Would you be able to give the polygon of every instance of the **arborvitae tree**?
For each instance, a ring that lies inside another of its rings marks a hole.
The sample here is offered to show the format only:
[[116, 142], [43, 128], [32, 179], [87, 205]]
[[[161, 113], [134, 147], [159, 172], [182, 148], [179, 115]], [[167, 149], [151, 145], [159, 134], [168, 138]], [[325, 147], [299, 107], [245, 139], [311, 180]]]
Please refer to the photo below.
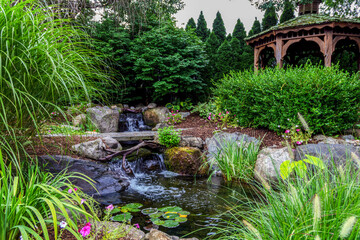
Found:
[[242, 46], [245, 45], [245, 40], [244, 40], [246, 37], [246, 32], [243, 24], [240, 19], [238, 19], [233, 31], [233, 35], [232, 33], [233, 38], [237, 38], [240, 42], [241, 47]]
[[262, 21], [262, 30], [264, 31], [268, 29], [277, 24], [277, 17], [275, 9], [275, 7], [270, 7], [266, 9], [263, 20]]
[[226, 40], [222, 43], [217, 52], [217, 57], [216, 66], [217, 70], [216, 79], [219, 79], [223, 77], [223, 75], [229, 72], [230, 72], [232, 63], [233, 55], [232, 49], [230, 43], [225, 39]]
[[257, 34], [261, 32], [262, 31], [260, 22], [255, 16], [255, 20], [254, 22], [251, 30], [250, 30], [248, 35], [249, 37]]
[[218, 11], [216, 15], [216, 17], [213, 23], [213, 31], [218, 38], [221, 43], [225, 40], [226, 36], [226, 29], [221, 15], [219, 11]]
[[197, 36], [204, 42], [206, 41], [209, 35], [209, 31], [207, 27], [207, 23], [205, 19], [202, 11], [201, 11], [197, 22], [196, 33]]
[[243, 46], [242, 46], [240, 41], [235, 37], [233, 37], [230, 42], [230, 44], [232, 51], [232, 57], [231, 70], [239, 71], [241, 67], [241, 59], [242, 51]]
[[[209, 62], [204, 75], [206, 75], [203, 77], [209, 81], [212, 79], [214, 79], [215, 74], [217, 71], [216, 65], [217, 59], [217, 51], [220, 45], [220, 43], [216, 35], [212, 32], [206, 42], [205, 45], [206, 52], [208, 56]], [[207, 84], [210, 85], [210, 83]]]
[[230, 34], [228, 34], [226, 38], [226, 39], [229, 43], [232, 39], [232, 35]]
[[212, 32], [207, 40], [205, 44], [206, 46], [206, 50], [209, 56], [214, 55], [216, 54], [218, 49], [220, 45], [220, 43], [216, 35]]
[[294, 18], [295, 18], [294, 11], [294, 6], [289, 0], [285, 0], [284, 5], [284, 9], [282, 14], [280, 18], [280, 23], [282, 23]]
[[191, 17], [188, 21], [185, 29], [187, 30], [185, 31], [189, 31], [190, 29], [194, 29], [195, 31], [196, 27], [196, 24], [194, 19], [192, 18]]

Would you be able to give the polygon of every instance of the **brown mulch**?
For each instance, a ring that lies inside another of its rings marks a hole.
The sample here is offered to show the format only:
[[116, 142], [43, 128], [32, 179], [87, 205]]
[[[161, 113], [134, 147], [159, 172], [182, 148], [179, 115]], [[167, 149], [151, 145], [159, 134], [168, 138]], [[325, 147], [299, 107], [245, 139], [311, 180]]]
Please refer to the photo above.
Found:
[[[175, 125], [175, 128], [185, 128], [183, 129], [190, 128], [187, 130], [183, 130], [181, 134], [186, 135], [193, 136], [202, 138], [204, 141], [208, 138], [211, 138], [213, 136], [213, 132], [216, 130], [217, 124], [206, 120], [195, 114], [191, 114], [191, 115], [187, 117], [185, 121]], [[274, 132], [270, 130], [265, 129], [253, 128], [227, 127], [227, 129], [222, 131], [231, 133], [238, 132], [249, 135], [249, 136], [258, 138], [259, 139], [264, 139], [262, 140], [264, 147], [269, 147], [271, 146], [282, 147], [281, 143], [283, 140], [281, 136], [279, 136]]]
[[[77, 240], [77, 239], [72, 233], [67, 230], [64, 230], [61, 235], [61, 239], [64, 240]], [[51, 227], [49, 229], [48, 227], [49, 239], [52, 240], [58, 240], [56, 239], [55, 238], [54, 229], [55, 228]], [[104, 236], [102, 232], [99, 232], [95, 238], [93, 239], [95, 240], [99, 240], [103, 239]], [[115, 240], [131, 240], [131, 238], [126, 237], [122, 237], [117, 239]], [[87, 237], [84, 237], [84, 239], [87, 239]], [[80, 225], [79, 228], [81, 227]], [[58, 236], [59, 238], [59, 233]]]

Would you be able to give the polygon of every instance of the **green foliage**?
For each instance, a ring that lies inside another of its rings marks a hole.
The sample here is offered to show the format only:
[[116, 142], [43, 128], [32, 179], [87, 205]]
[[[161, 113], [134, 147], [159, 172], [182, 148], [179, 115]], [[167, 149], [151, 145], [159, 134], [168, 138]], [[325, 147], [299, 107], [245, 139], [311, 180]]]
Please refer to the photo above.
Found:
[[294, 6], [289, 0], [285, 0], [284, 5], [284, 9], [282, 14], [280, 18], [280, 23], [283, 23], [291, 19], [295, 18], [294, 11]]
[[231, 66], [233, 62], [233, 52], [232, 48], [230, 44], [227, 40], [225, 40], [218, 49], [217, 53], [216, 57], [217, 55], [216, 69], [217, 67], [216, 79], [219, 79], [223, 77], [223, 75], [229, 73], [232, 68]]
[[[224, 176], [227, 181], [247, 181], [253, 177], [254, 170], [257, 157], [258, 153], [259, 153], [260, 143], [251, 142], [249, 143], [243, 140], [237, 141], [226, 140], [223, 142], [221, 142], [217, 153], [214, 157], [210, 163], [210, 170], [215, 165], [220, 169]], [[215, 172], [214, 170], [208, 179], [210, 179]]]
[[307, 65], [301, 68], [277, 69], [267, 69], [254, 74], [251, 70], [237, 73], [233, 73], [224, 77], [218, 84], [214, 92], [217, 104], [220, 109], [226, 109], [235, 114], [239, 121], [240, 126], [264, 127], [278, 132], [282, 131], [278, 126], [287, 129], [291, 128], [294, 123], [300, 126], [300, 120], [297, 119], [297, 114], [301, 113], [308, 122], [311, 129], [316, 133], [321, 133], [332, 134], [350, 128], [357, 122], [359, 117], [358, 112], [360, 101], [360, 83], [358, 80], [358, 75], [351, 75], [341, 71], [336, 67], [327, 68]]
[[248, 37], [255, 35], [261, 32], [262, 31], [260, 22], [257, 18], [256, 16], [252, 27], [250, 31], [249, 32]]
[[244, 39], [246, 38], [246, 33], [245, 28], [243, 24], [240, 19], [237, 19], [237, 22], [234, 28], [232, 36], [234, 37], [232, 38], [237, 38], [240, 42], [240, 44], [242, 47], [245, 46], [246, 43]]
[[308, 158], [302, 160], [296, 161], [291, 162], [290, 160], [284, 161], [280, 166], [280, 175], [283, 180], [287, 179], [291, 174], [295, 172], [299, 177], [304, 179], [306, 176], [307, 170], [307, 166], [304, 164], [307, 163], [313, 165], [317, 167], [322, 170], [324, 170], [325, 166], [321, 159], [318, 158], [313, 156], [308, 155], [304, 155]]
[[[281, 135], [285, 138], [285, 142], [286, 141], [290, 140], [290, 145], [292, 149], [296, 149], [294, 148], [298, 145], [304, 144], [302, 143], [307, 144], [310, 139], [312, 135], [313, 131], [309, 128], [307, 123], [300, 113], [298, 113], [298, 115], [299, 119], [303, 126], [303, 128], [302, 129], [299, 125], [295, 125], [294, 123], [290, 123], [293, 125], [290, 129], [286, 129], [283, 135]], [[292, 121], [289, 118], [288, 121]]]
[[207, 27], [207, 23], [204, 16], [202, 11], [201, 10], [199, 17], [197, 21], [196, 34], [203, 42], [205, 42], [209, 35], [209, 31]]
[[182, 116], [178, 111], [178, 110], [176, 111], [171, 111], [171, 113], [168, 113], [166, 117], [166, 123], [171, 125], [179, 123], [183, 122], [182, 121]]
[[[209, 37], [206, 41], [205, 46], [206, 52], [208, 56], [209, 62], [206, 68], [205, 74], [204, 74], [207, 79], [212, 79], [214, 78], [217, 71], [216, 65], [217, 61], [217, 51], [220, 46], [220, 43], [217, 37], [214, 32], [212, 32]], [[209, 83], [208, 83], [209, 85], [211, 84]]]
[[211, 101], [209, 102], [203, 103], [199, 103], [195, 106], [191, 112], [194, 113], [198, 113], [200, 117], [207, 119], [210, 114], [218, 113], [218, 110], [216, 105], [215, 102]]
[[159, 142], [161, 144], [167, 147], [167, 148], [174, 147], [178, 146], [180, 142], [181, 138], [180, 134], [182, 133], [178, 130], [175, 130], [173, 126], [171, 126], [169, 127], [161, 128], [158, 130]]
[[224, 23], [221, 15], [219, 11], [218, 11], [214, 20], [213, 24], [213, 28], [212, 30], [215, 34], [219, 40], [220, 43], [223, 43], [226, 38], [226, 31]]
[[296, 176], [288, 178], [283, 182], [280, 178], [274, 189], [268, 188], [254, 188], [257, 194], [255, 198], [248, 190], [239, 193], [238, 199], [242, 204], [233, 208], [223, 218], [229, 217], [230, 219], [217, 227], [218, 235], [214, 235], [219, 239], [262, 239], [266, 240], [275, 239], [359, 239], [360, 233], [358, 218], [360, 214], [360, 183], [358, 177], [359, 171], [354, 166], [354, 159], [348, 158], [346, 166], [328, 166], [324, 169], [321, 165], [322, 160], [309, 161], [312, 166], [315, 162], [320, 163], [320, 167], [316, 167], [306, 173], [307, 177]]
[[275, 9], [275, 7], [269, 7], [271, 8], [267, 8], [265, 12], [264, 17], [262, 21], [262, 30], [264, 31], [272, 27], [273, 26], [277, 25], [277, 17]]
[[192, 18], [191, 17], [188, 21], [187, 25], [186, 23], [186, 29], [185, 27], [186, 31], [189, 31], [191, 29], [196, 30], [196, 24], [194, 19]]
[[142, 91], [148, 99], [152, 98], [156, 100], [174, 100], [178, 98], [183, 99], [190, 97], [199, 96], [204, 93], [206, 85], [201, 77], [201, 70], [205, 67], [206, 63], [205, 51], [203, 43], [194, 35], [182, 29], [176, 28], [173, 23], [169, 23], [162, 27], [154, 29], [144, 34], [139, 38], [134, 40], [131, 57], [135, 59], [134, 70], [136, 76], [135, 80], [139, 85], [138, 91]]

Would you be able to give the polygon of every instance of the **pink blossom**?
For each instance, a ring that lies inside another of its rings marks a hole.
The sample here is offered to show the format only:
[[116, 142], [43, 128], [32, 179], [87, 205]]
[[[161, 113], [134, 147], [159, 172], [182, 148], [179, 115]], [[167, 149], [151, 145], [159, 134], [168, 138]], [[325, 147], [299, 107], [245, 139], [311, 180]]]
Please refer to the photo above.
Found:
[[74, 190], [75, 191], [79, 190], [75, 187]]
[[229, 114], [228, 110], [226, 113], [227, 114]]
[[209, 115], [208, 119], [211, 120], [211, 117]]
[[174, 116], [177, 114], [172, 114]]
[[79, 229], [79, 230], [78, 232], [84, 237], [90, 234], [91, 228], [91, 224], [89, 221], [83, 228]]
[[107, 210], [111, 211], [115, 208], [114, 207], [112, 204], [106, 207]]
[[234, 113], [234, 118], [236, 116]]
[[300, 145], [303, 144], [299, 141], [297, 141], [296, 144]]
[[140, 227], [138, 223], [137, 223], [133, 225], [135, 226], [133, 227], [136, 227], [138, 230]]
[[290, 130], [286, 130], [285, 133], [290, 133]]
[[169, 119], [170, 119], [170, 117], [166, 118]]
[[221, 116], [221, 113], [219, 113], [219, 116]]
[[170, 112], [173, 113], [173, 111]]
[[72, 189], [70, 188], [68, 191], [69, 195], [70, 194], [72, 193]]
[[51, 130], [48, 130], [49, 133], [51, 133]]
[[300, 130], [301, 129], [296, 129], [296, 132], [299, 132]]
[[81, 199], [81, 204], [80, 202], [81, 206], [86, 200], [85, 199]]

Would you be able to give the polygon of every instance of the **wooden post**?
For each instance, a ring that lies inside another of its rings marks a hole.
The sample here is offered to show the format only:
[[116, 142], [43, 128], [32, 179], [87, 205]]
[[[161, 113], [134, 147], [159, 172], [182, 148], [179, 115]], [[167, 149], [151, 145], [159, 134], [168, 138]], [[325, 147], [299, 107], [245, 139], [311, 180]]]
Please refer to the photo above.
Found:
[[283, 61], [282, 57], [283, 45], [282, 36], [277, 36], [276, 39], [276, 47], [275, 56], [278, 67], [281, 68], [283, 67]]
[[259, 49], [256, 47], [254, 47], [254, 70], [256, 73], [259, 69]]
[[331, 67], [332, 58], [333, 50], [333, 31], [332, 29], [330, 30], [325, 30], [324, 47], [324, 58], [325, 56], [324, 62], [326, 67]]

